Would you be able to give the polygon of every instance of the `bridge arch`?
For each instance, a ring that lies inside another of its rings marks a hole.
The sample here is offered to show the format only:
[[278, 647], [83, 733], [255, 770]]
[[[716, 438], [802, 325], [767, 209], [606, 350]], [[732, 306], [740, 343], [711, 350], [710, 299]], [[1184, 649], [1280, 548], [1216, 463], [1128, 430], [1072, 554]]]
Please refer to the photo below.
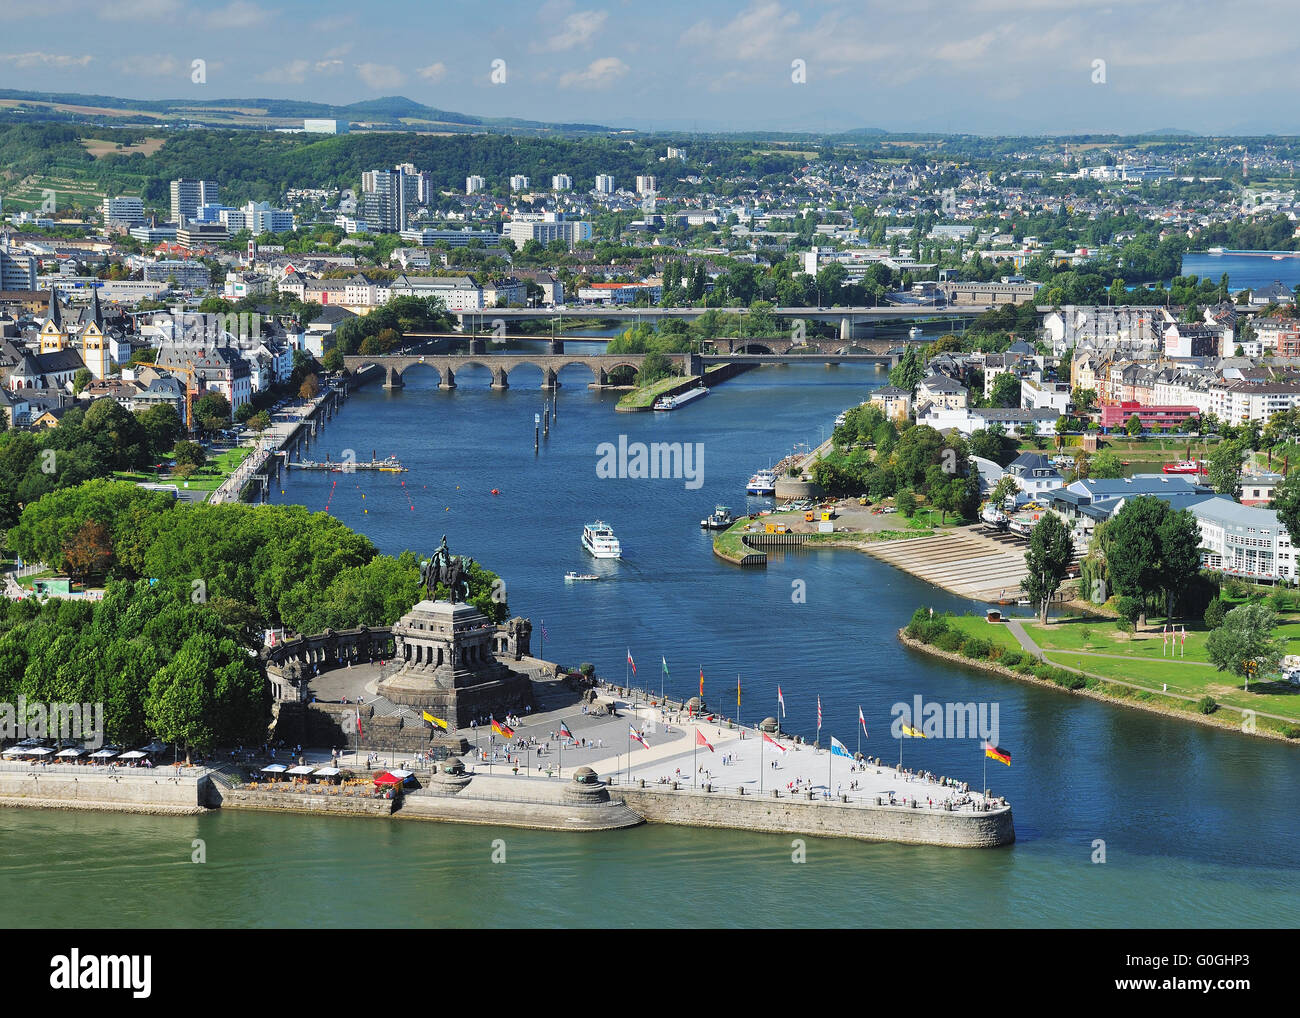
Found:
[[772, 355], [779, 352], [767, 344], [751, 341], [747, 341], [739, 346], [736, 352], [740, 353]]

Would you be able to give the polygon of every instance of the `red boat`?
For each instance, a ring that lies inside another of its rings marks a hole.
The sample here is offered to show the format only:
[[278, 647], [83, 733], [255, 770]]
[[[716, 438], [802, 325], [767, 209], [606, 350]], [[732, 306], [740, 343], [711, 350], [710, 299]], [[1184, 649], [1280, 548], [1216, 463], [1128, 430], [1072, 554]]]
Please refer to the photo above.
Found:
[[1187, 474], [1198, 475], [1208, 473], [1207, 468], [1202, 461], [1182, 460], [1175, 463], [1167, 463], [1163, 465], [1162, 469], [1165, 474]]

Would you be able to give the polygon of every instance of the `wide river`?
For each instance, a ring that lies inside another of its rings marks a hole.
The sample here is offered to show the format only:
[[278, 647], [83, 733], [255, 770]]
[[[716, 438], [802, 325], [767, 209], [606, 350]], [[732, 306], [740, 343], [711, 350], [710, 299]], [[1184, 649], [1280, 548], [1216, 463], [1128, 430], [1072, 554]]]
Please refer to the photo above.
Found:
[[[544, 409], [538, 370], [521, 367], [507, 393], [490, 392], [487, 373], [466, 369], [453, 392], [439, 391], [430, 369], [409, 371], [403, 391], [360, 390], [327, 427], [311, 455], [397, 455], [411, 470], [403, 475], [292, 473], [273, 499], [326, 508], [393, 554], [409, 547], [427, 556], [445, 532], [452, 552], [472, 555], [505, 577], [511, 609], [547, 627], [546, 656], [565, 663], [594, 662], [601, 674], [621, 681], [630, 648], [643, 685], [657, 689], [665, 657], [674, 696], [691, 695], [703, 667], [707, 699], [730, 711], [740, 673], [745, 719], [773, 714], [779, 683], [789, 709], [786, 728], [813, 735], [819, 694], [827, 730], [854, 748], [859, 704], [870, 726], [863, 749], [893, 761], [899, 745], [888, 737], [892, 704], [913, 699], [995, 704], [1011, 768], [989, 761], [989, 784], [1013, 802], [1018, 842], [1003, 850], [947, 850], [807, 839], [807, 863], [792, 862], [792, 838], [657, 826], [585, 836], [434, 824], [220, 812], [190, 819], [0, 809], [0, 895], [29, 903], [26, 919], [49, 924], [219, 926], [692, 926], [1292, 926], [1300, 900], [1298, 749], [1087, 701], [929, 659], [901, 648], [894, 634], [919, 604], [962, 612], [982, 610], [851, 550], [788, 553], [764, 570], [742, 571], [715, 559], [698, 522], [717, 503], [745, 507], [744, 483], [751, 473], [807, 441], [885, 378], [872, 368], [763, 368], [721, 385], [707, 398], [673, 414], [614, 414], [615, 395], [590, 393], [583, 368], [564, 369], [557, 424], [533, 455], [533, 414]], [[701, 444], [704, 482], [597, 478], [597, 446], [637, 441]], [[980, 784], [983, 758], [977, 740], [915, 740], [904, 746], [906, 763]], [[594, 562], [578, 546], [582, 524], [598, 517], [612, 524], [625, 549], [621, 562]], [[569, 569], [602, 573], [599, 583], [564, 584]], [[204, 841], [206, 863], [191, 863], [193, 839]], [[491, 862], [496, 838], [504, 839], [505, 863]]]

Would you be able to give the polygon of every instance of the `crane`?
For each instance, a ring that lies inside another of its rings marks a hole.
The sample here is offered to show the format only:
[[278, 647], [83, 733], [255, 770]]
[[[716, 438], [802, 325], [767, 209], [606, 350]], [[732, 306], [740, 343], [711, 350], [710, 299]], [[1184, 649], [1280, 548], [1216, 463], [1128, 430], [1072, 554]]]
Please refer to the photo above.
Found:
[[163, 371], [179, 373], [187, 375], [187, 382], [185, 396], [185, 425], [187, 433], [193, 433], [193, 403], [198, 391], [193, 361], [187, 360], [185, 367], [176, 367], [147, 362], [137, 362], [135, 367], [150, 367]]

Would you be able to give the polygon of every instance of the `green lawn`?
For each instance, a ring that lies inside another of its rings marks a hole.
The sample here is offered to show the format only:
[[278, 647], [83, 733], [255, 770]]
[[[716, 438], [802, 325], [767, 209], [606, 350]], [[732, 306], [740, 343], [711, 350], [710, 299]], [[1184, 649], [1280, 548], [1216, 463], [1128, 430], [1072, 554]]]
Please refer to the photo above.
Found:
[[151, 471], [115, 472], [113, 476], [118, 479], [139, 483], [143, 482], [150, 483], [175, 484], [179, 487], [208, 492], [215, 490], [252, 452], [252, 448], [239, 446], [209, 456], [207, 463], [200, 471], [188, 478], [188, 487], [184, 480], [165, 472], [155, 473]]
[[652, 406], [655, 399], [666, 391], [688, 380], [680, 376], [670, 376], [643, 387], [639, 387], [625, 394], [619, 401], [617, 405], [617, 409], [644, 409]]
[[950, 626], [968, 636], [976, 636], [1008, 650], [1020, 651], [1020, 645], [1014, 634], [1002, 623], [989, 623], [985, 617], [972, 615], [954, 616], [950, 621]]

